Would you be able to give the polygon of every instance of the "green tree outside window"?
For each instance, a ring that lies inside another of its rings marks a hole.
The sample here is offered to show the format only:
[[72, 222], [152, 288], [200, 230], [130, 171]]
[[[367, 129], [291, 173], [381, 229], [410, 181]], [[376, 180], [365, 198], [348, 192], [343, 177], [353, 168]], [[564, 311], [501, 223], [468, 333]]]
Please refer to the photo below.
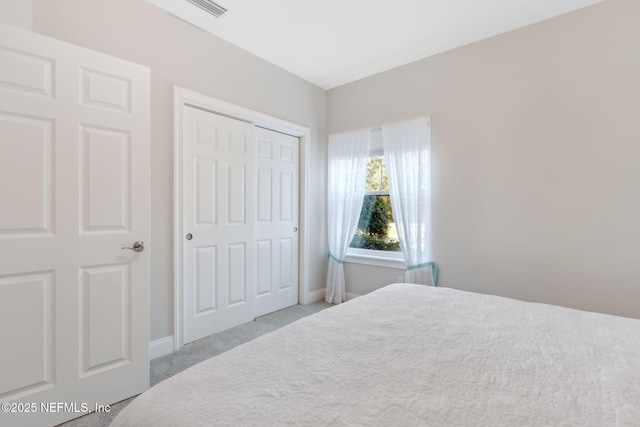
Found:
[[401, 251], [393, 220], [391, 203], [388, 191], [388, 180], [383, 156], [373, 156], [369, 158], [365, 186], [366, 192], [356, 232], [349, 247], [385, 251]]

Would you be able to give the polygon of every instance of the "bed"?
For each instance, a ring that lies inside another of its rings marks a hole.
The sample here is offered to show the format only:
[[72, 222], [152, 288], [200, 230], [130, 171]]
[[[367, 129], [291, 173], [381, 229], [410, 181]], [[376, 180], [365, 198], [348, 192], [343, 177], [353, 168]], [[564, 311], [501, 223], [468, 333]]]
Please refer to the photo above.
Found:
[[408, 284], [393, 284], [364, 296], [314, 314], [201, 363], [157, 385], [140, 395], [118, 415], [111, 426], [193, 426], [214, 425], [237, 426], [265, 425], [474, 426], [640, 426], [640, 320], [587, 312], [450, 289]]

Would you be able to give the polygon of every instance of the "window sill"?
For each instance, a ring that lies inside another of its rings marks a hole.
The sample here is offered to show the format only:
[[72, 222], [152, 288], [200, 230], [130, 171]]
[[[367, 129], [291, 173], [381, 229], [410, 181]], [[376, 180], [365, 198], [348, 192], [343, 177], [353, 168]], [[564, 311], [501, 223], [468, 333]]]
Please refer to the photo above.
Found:
[[[355, 253], [348, 250], [345, 260], [346, 263], [350, 263], [368, 265], [391, 268], [402, 270], [406, 270], [406, 264], [399, 253], [400, 257], [393, 256], [396, 254], [391, 255], [370, 253]], [[374, 251], [366, 251], [369, 252], [376, 252]]]

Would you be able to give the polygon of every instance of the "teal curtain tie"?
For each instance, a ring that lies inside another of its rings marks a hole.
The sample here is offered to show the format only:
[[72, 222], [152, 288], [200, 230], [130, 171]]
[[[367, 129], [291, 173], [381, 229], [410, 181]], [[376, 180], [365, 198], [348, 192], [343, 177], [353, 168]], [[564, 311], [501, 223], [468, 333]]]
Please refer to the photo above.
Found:
[[427, 263], [423, 263], [415, 265], [407, 266], [407, 270], [412, 270], [429, 267], [432, 267], [432, 275], [434, 286], [438, 286], [437, 285], [439, 270], [438, 265], [434, 262], [425, 262]]
[[344, 261], [336, 257], [329, 251], [327, 257], [327, 262], [328, 264], [329, 260], [333, 260], [338, 263], [340, 264], [344, 264]]

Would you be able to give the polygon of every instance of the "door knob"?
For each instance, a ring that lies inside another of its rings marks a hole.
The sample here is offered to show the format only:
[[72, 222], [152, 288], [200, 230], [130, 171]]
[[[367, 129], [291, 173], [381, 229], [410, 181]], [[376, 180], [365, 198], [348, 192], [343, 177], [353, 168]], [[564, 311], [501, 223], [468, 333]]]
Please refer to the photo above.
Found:
[[135, 241], [132, 247], [123, 247], [120, 249], [129, 249], [138, 252], [140, 252], [144, 250], [144, 242], [142, 241]]

